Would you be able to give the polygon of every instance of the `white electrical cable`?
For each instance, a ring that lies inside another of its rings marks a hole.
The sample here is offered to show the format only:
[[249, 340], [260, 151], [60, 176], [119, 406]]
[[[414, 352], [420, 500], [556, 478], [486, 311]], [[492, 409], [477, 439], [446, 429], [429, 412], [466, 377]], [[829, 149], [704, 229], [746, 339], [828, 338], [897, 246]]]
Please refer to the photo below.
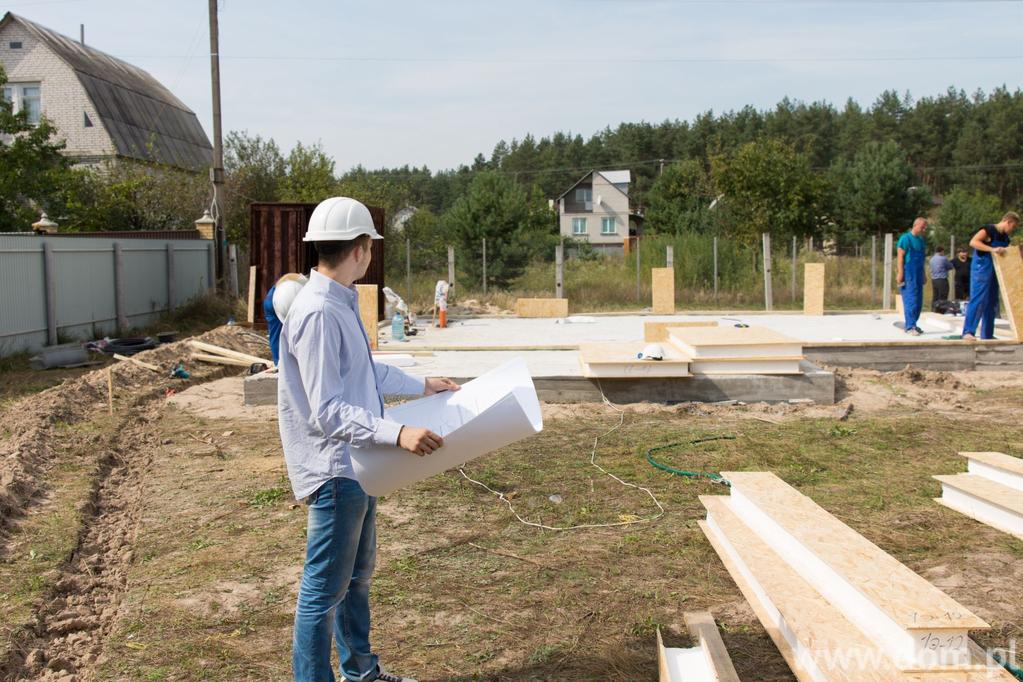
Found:
[[590, 459], [590, 464], [601, 472], [623, 485], [643, 491], [648, 495], [659, 510], [657, 514], [646, 518], [610, 523], [588, 524], [582, 524], [570, 526], [550, 526], [540, 523], [528, 521], [518, 514], [511, 502], [504, 494], [491, 488], [485, 484], [468, 476], [463, 468], [459, 468], [459, 473], [470, 482], [483, 488], [495, 495], [506, 504], [518, 521], [527, 526], [553, 531], [565, 531], [583, 529], [618, 527], [653, 522], [665, 514], [665, 509], [656, 497], [648, 488], [627, 482], [606, 470], [596, 463], [596, 453], [599, 440], [611, 434], [623, 426], [625, 411], [611, 403], [606, 397], [598, 380], [598, 385], [603, 403], [620, 414], [620, 422], [606, 432], [595, 437]]

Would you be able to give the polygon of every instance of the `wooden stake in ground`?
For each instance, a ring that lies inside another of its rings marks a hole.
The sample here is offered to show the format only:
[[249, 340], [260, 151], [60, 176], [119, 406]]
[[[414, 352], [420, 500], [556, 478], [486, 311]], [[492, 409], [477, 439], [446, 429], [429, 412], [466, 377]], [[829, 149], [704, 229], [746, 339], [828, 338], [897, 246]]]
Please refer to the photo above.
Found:
[[666, 314], [670, 315], [675, 313], [675, 286], [674, 267], [669, 268], [651, 268], [652, 284], [652, 313], [657, 314]]
[[247, 298], [247, 322], [251, 325], [255, 323], [256, 305], [256, 266], [250, 266], [249, 271]]
[[108, 402], [109, 414], [113, 416], [113, 389], [112, 370], [112, 366], [108, 366], [107, 371], [108, 397]]

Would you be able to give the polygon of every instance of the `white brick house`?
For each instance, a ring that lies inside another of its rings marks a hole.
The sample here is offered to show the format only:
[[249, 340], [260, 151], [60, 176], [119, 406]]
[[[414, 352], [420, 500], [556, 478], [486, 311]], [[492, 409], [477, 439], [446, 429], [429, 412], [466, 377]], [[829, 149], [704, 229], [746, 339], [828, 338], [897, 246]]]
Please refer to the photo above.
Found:
[[586, 174], [557, 199], [560, 233], [563, 237], [586, 242], [599, 251], [608, 254], [623, 252], [626, 240], [631, 236], [635, 236], [642, 218], [640, 214], [631, 210], [628, 192], [632, 174], [628, 170], [608, 171], [593, 170]]
[[66, 142], [65, 154], [82, 163], [94, 163], [107, 159], [123, 157], [194, 170], [211, 166], [212, 147], [195, 114], [146, 71], [21, 17], [8, 12], [0, 20], [0, 60], [7, 78], [0, 95], [13, 104], [15, 111], [27, 110], [31, 121], [45, 115]]

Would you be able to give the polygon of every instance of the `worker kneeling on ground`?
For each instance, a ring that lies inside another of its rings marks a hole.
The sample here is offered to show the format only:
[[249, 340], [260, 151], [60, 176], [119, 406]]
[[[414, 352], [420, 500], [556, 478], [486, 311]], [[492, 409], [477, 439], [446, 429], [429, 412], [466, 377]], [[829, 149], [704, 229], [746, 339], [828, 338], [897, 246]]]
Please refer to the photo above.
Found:
[[962, 337], [968, 340], [974, 340], [979, 323], [981, 339], [994, 339], [994, 323], [997, 315], [1000, 293], [992, 255], [1003, 253], [1010, 244], [1010, 235], [1019, 224], [1019, 216], [1014, 211], [1005, 214], [1000, 222], [995, 225], [988, 224], [981, 228], [971, 239], [970, 244], [975, 250], [971, 268], [970, 287], [970, 297], [965, 316]]
[[294, 679], [298, 682], [334, 682], [330, 646], [335, 640], [344, 679], [354, 682], [415, 682], [382, 670], [370, 644], [369, 588], [376, 556], [375, 498], [368, 496], [354, 478], [349, 447], [373, 444], [396, 445], [422, 457], [443, 446], [441, 437], [423, 428], [398, 424], [383, 418], [383, 394], [419, 395], [459, 389], [448, 379], [414, 377], [393, 366], [374, 363], [360, 316], [354, 281], [364, 276], [371, 261], [371, 241], [379, 238], [367, 207], [352, 199], [337, 197], [322, 201], [313, 212], [304, 241], [315, 242], [319, 263], [292, 303], [280, 337], [279, 426], [289, 477], [295, 496], [309, 505], [306, 556], [297, 605], [293, 644]]
[[924, 279], [925, 255], [926, 244], [923, 235], [927, 227], [927, 219], [918, 216], [910, 229], [899, 238], [897, 245], [898, 264], [897, 283], [900, 288], [904, 307], [904, 331], [908, 334], [918, 336], [924, 333], [918, 325], [922, 307]]

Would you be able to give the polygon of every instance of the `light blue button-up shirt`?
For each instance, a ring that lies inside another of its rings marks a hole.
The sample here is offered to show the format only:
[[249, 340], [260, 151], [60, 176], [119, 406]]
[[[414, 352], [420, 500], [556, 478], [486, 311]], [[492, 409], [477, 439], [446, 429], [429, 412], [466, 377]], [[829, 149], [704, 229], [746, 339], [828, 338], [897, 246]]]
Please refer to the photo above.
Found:
[[302, 499], [316, 491], [324, 482], [336, 477], [353, 478], [349, 447], [373, 444], [396, 444], [402, 425], [383, 419], [383, 395], [423, 395], [426, 379], [412, 376], [395, 367], [373, 361], [367, 336], [359, 316], [357, 292], [315, 271], [291, 306], [281, 334], [278, 391], [279, 428], [290, 481], [296, 499]]

